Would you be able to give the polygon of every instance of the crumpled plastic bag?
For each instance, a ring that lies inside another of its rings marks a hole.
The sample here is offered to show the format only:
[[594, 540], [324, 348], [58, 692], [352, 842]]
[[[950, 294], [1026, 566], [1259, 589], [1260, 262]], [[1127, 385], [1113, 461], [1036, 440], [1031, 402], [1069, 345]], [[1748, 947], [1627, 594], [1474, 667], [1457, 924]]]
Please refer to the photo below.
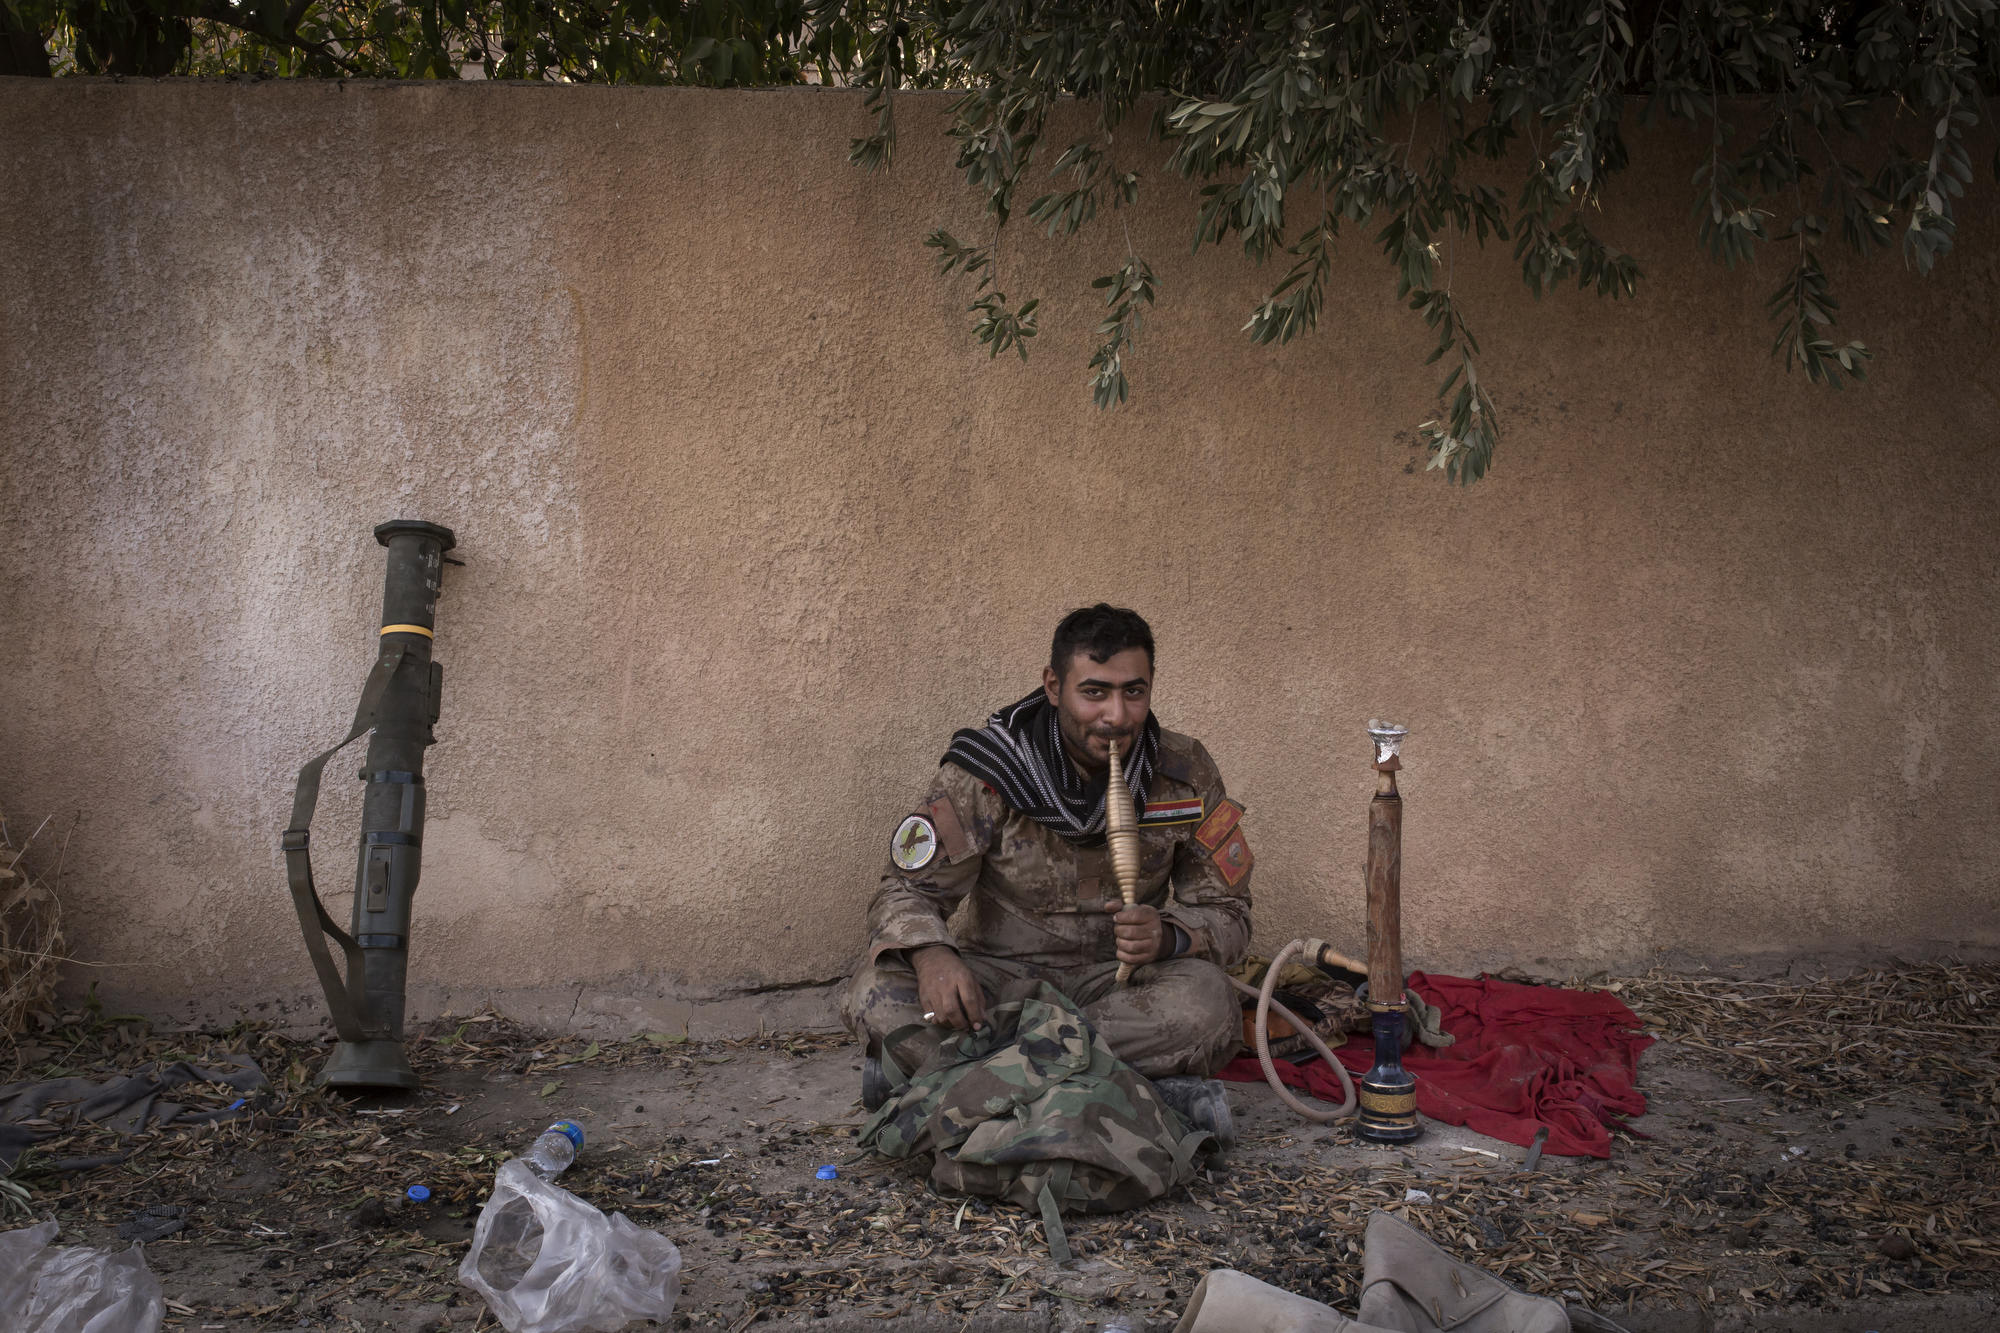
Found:
[[608, 1216], [562, 1188], [539, 1178], [520, 1160], [511, 1160], [499, 1167], [493, 1192], [479, 1218], [469, 1251], [459, 1270], [460, 1282], [478, 1293], [508, 1333], [613, 1333], [631, 1320], [667, 1320], [680, 1294], [681, 1254], [666, 1237], [637, 1227], [620, 1212]]
[[54, 1220], [0, 1234], [0, 1327], [11, 1333], [157, 1333], [165, 1314], [161, 1283], [148, 1269], [139, 1244], [119, 1254], [80, 1246], [50, 1249], [59, 1225]]

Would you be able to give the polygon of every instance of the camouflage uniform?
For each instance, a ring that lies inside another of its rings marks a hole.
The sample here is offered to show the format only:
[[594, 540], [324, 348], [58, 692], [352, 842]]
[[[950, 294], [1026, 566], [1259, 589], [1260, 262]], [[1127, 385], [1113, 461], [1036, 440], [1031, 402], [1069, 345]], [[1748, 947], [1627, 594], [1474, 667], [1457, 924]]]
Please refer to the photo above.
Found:
[[937, 943], [954, 947], [985, 992], [989, 1006], [1009, 982], [1047, 981], [1075, 1001], [1117, 1055], [1151, 1078], [1181, 1073], [1207, 1077], [1232, 1057], [1241, 1037], [1240, 1005], [1222, 970], [1241, 960], [1249, 938], [1251, 855], [1238, 825], [1243, 807], [1227, 799], [1220, 773], [1199, 741], [1163, 729], [1156, 767], [1140, 822], [1141, 866], [1137, 896], [1187, 933], [1191, 947], [1178, 957], [1140, 966], [1126, 989], [1115, 988], [1114, 922], [1108, 914], [1079, 910], [1119, 895], [1107, 848], [1078, 846], [1009, 807], [998, 794], [956, 764], [942, 765], [916, 810], [937, 829], [938, 853], [918, 871], [903, 871], [891, 860], [869, 910], [869, 960], [854, 978], [842, 1007], [845, 1024], [874, 1051], [892, 1031], [923, 1020], [909, 951]]
[[1115, 1059], [1101, 1032], [1087, 1035], [1072, 1002], [1045, 983], [1025, 983], [990, 1010], [986, 1031], [949, 1033], [913, 1081], [897, 1089], [857, 1134], [858, 1148], [896, 1160], [932, 1153], [931, 1180], [940, 1191], [1000, 1197], [1042, 1213], [1048, 1243], [1059, 1262], [1071, 1258], [1058, 1214], [1062, 1211], [1107, 1212], [1138, 1206], [1187, 1182], [1197, 1170], [1197, 1154], [1212, 1148], [1208, 1131], [1190, 1129], [1143, 1076]]

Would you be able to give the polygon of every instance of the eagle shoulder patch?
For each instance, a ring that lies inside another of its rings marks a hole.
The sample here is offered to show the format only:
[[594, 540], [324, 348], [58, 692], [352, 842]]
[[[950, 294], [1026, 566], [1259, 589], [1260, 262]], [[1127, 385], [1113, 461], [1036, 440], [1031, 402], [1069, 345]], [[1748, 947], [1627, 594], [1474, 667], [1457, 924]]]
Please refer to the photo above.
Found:
[[935, 825], [921, 814], [911, 814], [899, 825], [892, 839], [891, 855], [893, 864], [899, 869], [908, 872], [920, 871], [934, 860], [940, 847]]

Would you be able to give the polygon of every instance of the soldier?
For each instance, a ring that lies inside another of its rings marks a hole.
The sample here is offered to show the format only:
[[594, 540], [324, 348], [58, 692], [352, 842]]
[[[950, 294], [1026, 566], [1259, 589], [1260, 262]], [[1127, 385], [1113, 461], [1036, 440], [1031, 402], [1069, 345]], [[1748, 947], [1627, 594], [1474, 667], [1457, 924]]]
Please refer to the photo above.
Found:
[[[1248, 941], [1252, 858], [1240, 822], [1244, 807], [1228, 798], [1216, 766], [1198, 740], [1163, 729], [1150, 711], [1155, 642], [1137, 613], [1100, 604], [1069, 613], [1056, 629], [1041, 689], [993, 714], [982, 728], [957, 731], [924, 795], [891, 838], [890, 862], [869, 910], [869, 958], [851, 983], [842, 1012], [847, 1026], [867, 1046], [862, 1102], [874, 1110], [890, 1091], [879, 1061], [883, 1040], [909, 1024], [925, 1029], [892, 1051], [906, 1073], [935, 1050], [943, 1029], [977, 1027], [1008, 982], [1046, 980], [1075, 1001], [1118, 1056], [1154, 1081], [1166, 1101], [1226, 1147], [1234, 1136], [1222, 1084], [1211, 1077], [1235, 1053], [1241, 1034], [1240, 1006], [1222, 969], [1240, 961]], [[1119, 899], [1104, 836], [1109, 743], [1115, 740], [1137, 812], [1142, 856], [1136, 907]], [[1137, 967], [1127, 988], [1113, 985], [1120, 961]]]

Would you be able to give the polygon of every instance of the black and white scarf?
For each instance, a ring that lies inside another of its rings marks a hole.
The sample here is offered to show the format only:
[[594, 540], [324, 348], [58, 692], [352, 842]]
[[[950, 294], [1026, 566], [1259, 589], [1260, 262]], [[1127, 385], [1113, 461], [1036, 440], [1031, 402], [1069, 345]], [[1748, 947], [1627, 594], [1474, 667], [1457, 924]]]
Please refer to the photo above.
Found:
[[[982, 728], [957, 730], [941, 762], [958, 765], [994, 789], [1010, 807], [1072, 841], [1088, 844], [1101, 840], [1104, 832], [1107, 774], [1087, 779], [1067, 757], [1058, 712], [1041, 689], [993, 713]], [[1143, 807], [1159, 748], [1160, 725], [1150, 712], [1132, 754], [1121, 756], [1124, 776], [1133, 800]]]

